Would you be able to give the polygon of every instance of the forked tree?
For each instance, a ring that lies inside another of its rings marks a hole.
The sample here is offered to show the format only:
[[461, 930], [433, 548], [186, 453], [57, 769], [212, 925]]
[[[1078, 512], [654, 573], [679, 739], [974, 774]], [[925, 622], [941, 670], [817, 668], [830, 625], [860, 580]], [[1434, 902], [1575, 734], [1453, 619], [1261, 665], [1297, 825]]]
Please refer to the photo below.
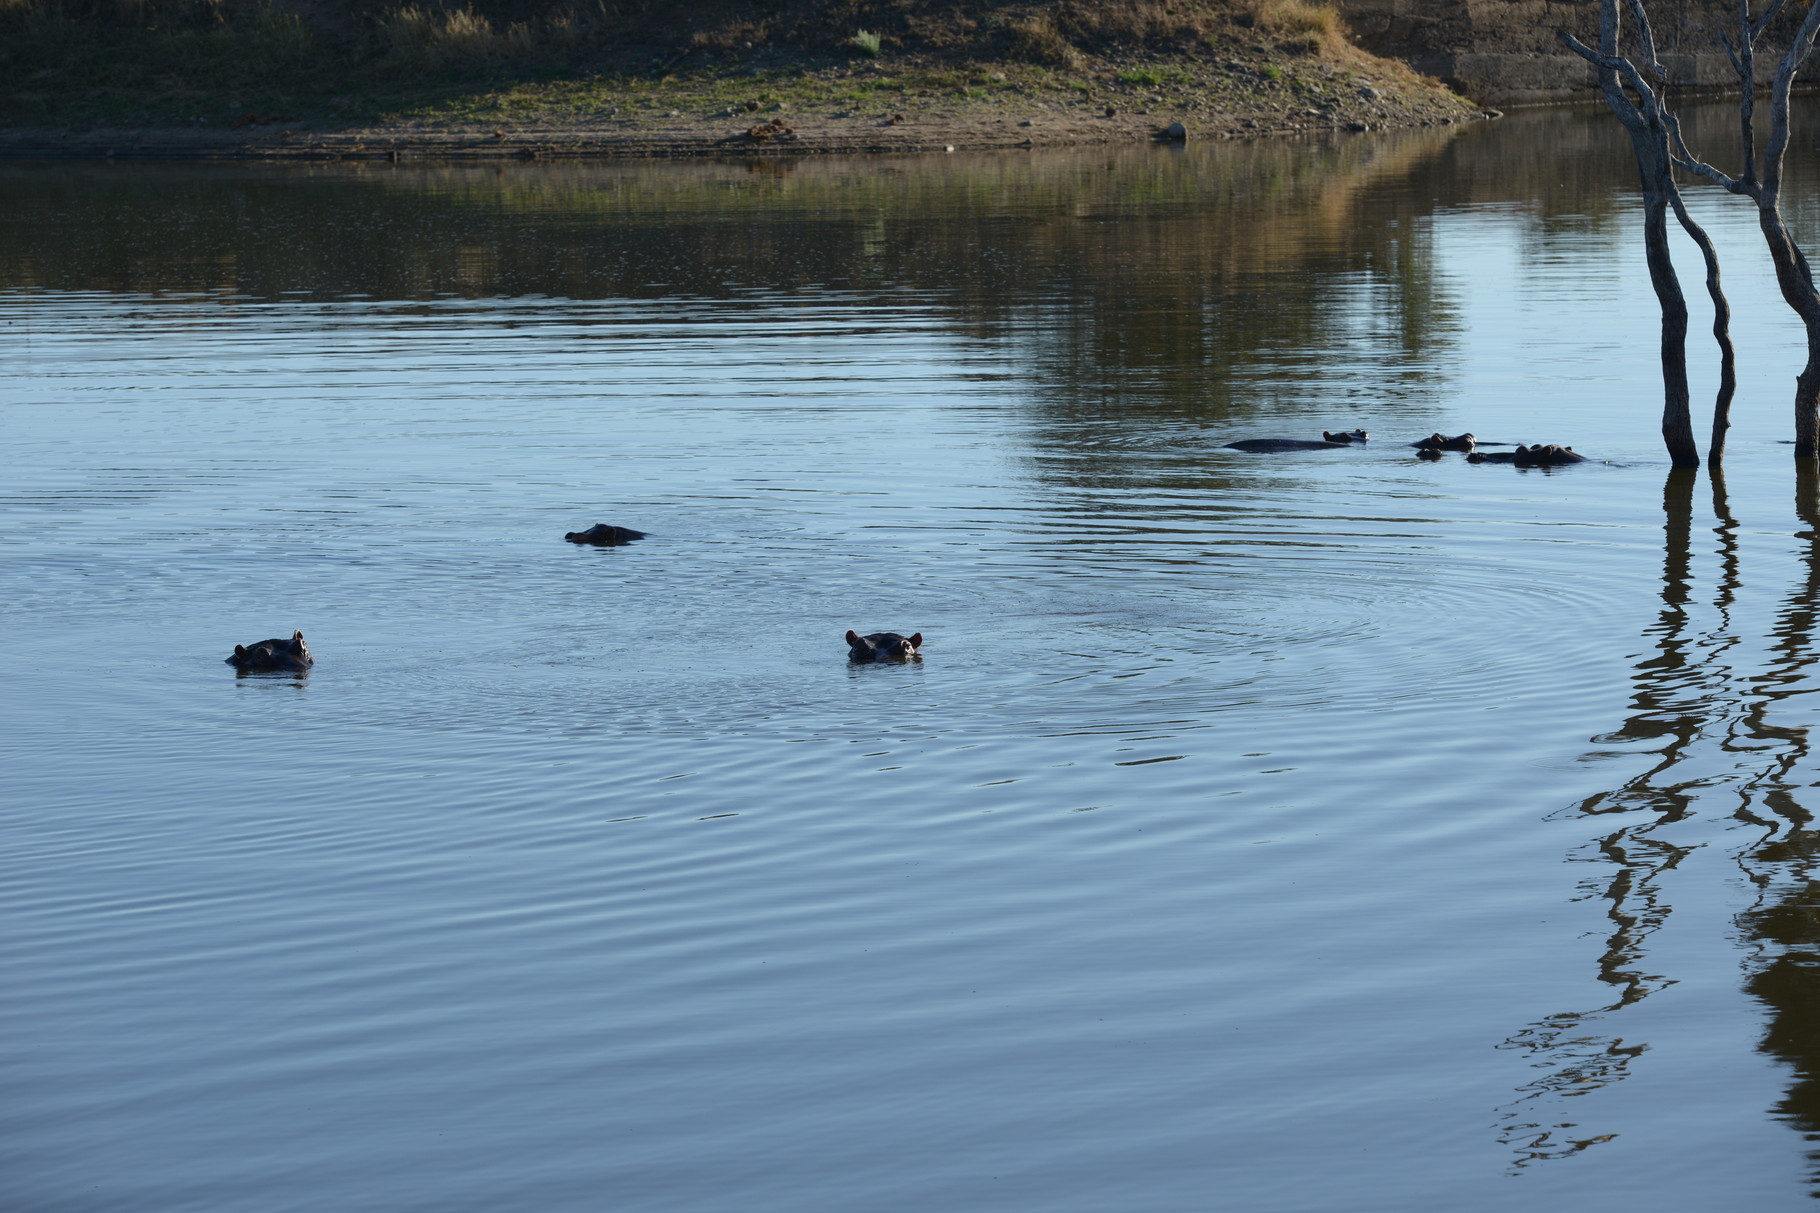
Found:
[[[1718, 34], [1739, 81], [1740, 172], [1733, 176], [1722, 171], [1690, 150], [1676, 114], [1657, 104], [1669, 140], [1672, 164], [1753, 200], [1783, 298], [1804, 324], [1808, 357], [1795, 385], [1795, 457], [1808, 460], [1820, 458], [1820, 300], [1807, 259], [1794, 239], [1781, 212], [1784, 163], [1791, 136], [1790, 95], [1797, 74], [1811, 56], [1820, 27], [1820, 4], [1773, 0], [1755, 17], [1749, 0], [1738, 0], [1735, 32]], [[1776, 66], [1768, 87], [1769, 117], [1767, 138], [1759, 143], [1756, 124], [1757, 48], [1768, 31], [1790, 31]], [[1603, 43], [1603, 28], [1609, 19], [1615, 27], [1615, 0], [1602, 0], [1602, 52], [1594, 61], [1602, 72], [1616, 72], [1634, 92], [1647, 83], [1629, 60]], [[1649, 70], [1659, 81], [1664, 75], [1656, 62], [1643, 0], [1625, 0], [1643, 36]]]
[[1679, 225], [1701, 250], [1714, 314], [1713, 333], [1721, 355], [1720, 383], [1714, 409], [1708, 460], [1715, 467], [1722, 461], [1735, 382], [1735, 356], [1729, 333], [1730, 308], [1722, 289], [1717, 253], [1707, 232], [1689, 215], [1673, 174], [1678, 127], [1665, 97], [1665, 74], [1657, 58], [1653, 33], [1642, 0], [1626, 0], [1636, 28], [1626, 36], [1618, 0], [1600, 0], [1600, 46], [1596, 52], [1564, 29], [1556, 31], [1564, 43], [1595, 66], [1599, 86], [1608, 106], [1628, 132], [1639, 172], [1644, 209], [1644, 239], [1647, 265], [1662, 315], [1660, 353], [1664, 391], [1662, 434], [1673, 465], [1692, 468], [1700, 463], [1692, 427], [1686, 352], [1688, 308], [1669, 250], [1666, 216], [1672, 210]]

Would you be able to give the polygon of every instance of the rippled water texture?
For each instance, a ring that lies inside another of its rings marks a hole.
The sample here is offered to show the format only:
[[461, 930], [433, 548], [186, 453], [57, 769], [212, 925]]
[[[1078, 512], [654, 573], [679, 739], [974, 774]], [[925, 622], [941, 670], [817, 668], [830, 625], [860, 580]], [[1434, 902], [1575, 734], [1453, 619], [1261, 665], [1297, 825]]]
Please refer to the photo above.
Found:
[[[16, 165], [0, 168], [0, 648], [6, 671], [0, 901], [0, 1206], [25, 1213], [336, 1210], [1009, 1211], [1775, 1210], [1809, 1207], [1820, 1113], [1810, 634], [1820, 603], [1820, 491], [1784, 446], [1799, 344], [1741, 202], [1696, 193], [1726, 250], [1745, 375], [1726, 484], [1666, 471], [1652, 325], [1624, 150], [1601, 114], [1546, 113], [1475, 128], [1311, 143], [895, 160], [483, 168]], [[1404, 442], [1434, 430], [1574, 445], [1596, 461], [1556, 472], [1414, 460]], [[235, 676], [230, 649], [299, 628], [318, 655], [308, 676]], [[1361, 425], [1368, 449], [1259, 457], [1223, 443]], [[850, 666], [845, 629], [925, 633], [920, 663]], [[651, 533], [621, 549], [562, 542], [596, 521]], [[1812, 165], [1801, 164], [1796, 217], [1813, 234]]]

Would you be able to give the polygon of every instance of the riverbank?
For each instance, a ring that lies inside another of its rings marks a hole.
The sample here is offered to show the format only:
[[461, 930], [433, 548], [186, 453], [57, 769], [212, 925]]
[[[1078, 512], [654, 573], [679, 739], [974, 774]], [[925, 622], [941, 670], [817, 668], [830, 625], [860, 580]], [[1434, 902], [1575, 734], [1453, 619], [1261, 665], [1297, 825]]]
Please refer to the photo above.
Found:
[[1349, 42], [1330, 10], [1280, 6], [1247, 12], [1211, 33], [1086, 47], [1067, 42], [1038, 55], [1008, 42], [994, 58], [984, 42], [965, 53], [862, 43], [832, 47], [688, 45], [646, 69], [535, 71], [501, 62], [480, 73], [401, 73], [389, 83], [368, 73], [305, 87], [280, 71], [260, 78], [192, 72], [181, 87], [114, 83], [50, 88], [29, 72], [0, 105], [0, 156], [302, 159], [428, 157], [470, 159], [903, 152], [1113, 144], [1160, 138], [1206, 139], [1433, 126], [1475, 120], [1487, 111], [1399, 62], [1372, 56]]
[[944, 90], [918, 87], [915, 79], [868, 65], [779, 89], [775, 80], [706, 90], [697, 82], [622, 88], [545, 85], [348, 124], [300, 112], [236, 112], [226, 122], [199, 118], [188, 125], [69, 122], [56, 127], [0, 126], [0, 154], [14, 157], [341, 158], [437, 157], [450, 159], [681, 156], [712, 154], [808, 154], [964, 150], [1122, 143], [1151, 139], [1219, 139], [1311, 132], [1409, 128], [1470, 121], [1490, 113], [1435, 85], [1411, 87], [1386, 71], [1321, 69], [1268, 73], [1269, 64], [1235, 58], [1210, 65], [1114, 68], [1067, 87], [1044, 86], [999, 67], [985, 67]]

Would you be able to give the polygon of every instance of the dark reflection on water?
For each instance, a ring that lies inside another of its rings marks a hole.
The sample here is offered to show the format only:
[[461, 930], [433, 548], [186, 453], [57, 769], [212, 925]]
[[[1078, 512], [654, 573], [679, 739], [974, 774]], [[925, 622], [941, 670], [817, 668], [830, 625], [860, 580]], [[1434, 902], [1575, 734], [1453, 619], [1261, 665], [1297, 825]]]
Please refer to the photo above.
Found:
[[[0, 322], [9, 477], [0, 487], [0, 614], [11, 680], [1, 821], [18, 848], [0, 947], [19, 980], [0, 999], [21, 1098], [0, 1112], [19, 1207], [139, 1208], [587, 1208], [916, 1209], [1699, 1209], [1805, 1203], [1799, 1145], [1761, 1115], [1815, 1135], [1809, 639], [1820, 600], [1817, 487], [1781, 447], [1792, 329], [1761, 266], [1730, 260], [1747, 369], [1729, 482], [1663, 471], [1623, 147], [1603, 119], [1562, 112], [1379, 139], [905, 161], [475, 168], [0, 166]], [[1435, 429], [1575, 444], [1601, 461], [1551, 474], [1414, 459], [1404, 442]], [[309, 679], [227, 676], [223, 641], [299, 626], [318, 654]], [[1368, 448], [1272, 459], [1224, 449], [1230, 439], [1358, 424], [1379, 436]], [[848, 665], [844, 630], [925, 632], [922, 662]], [[634, 548], [577, 551], [559, 536], [601, 520], [651, 532]], [[1698, 195], [1728, 250], [1751, 248], [1749, 217]]]
[[[1653, 834], [1657, 827], [1682, 820], [1695, 810], [1687, 767], [1690, 747], [1709, 734], [1729, 704], [1722, 689], [1704, 685], [1728, 643], [1690, 635], [1688, 605], [1693, 589], [1693, 505], [1698, 472], [1673, 468], [1663, 488], [1664, 536], [1660, 613], [1643, 638], [1656, 649], [1636, 666], [1632, 713], [1618, 730], [1592, 739], [1607, 746], [1639, 743], [1654, 750], [1653, 764], [1615, 788], [1586, 797], [1574, 810], [1587, 816], [1634, 815], [1639, 819], [1594, 839], [1577, 859], [1609, 869], [1580, 883], [1583, 899], [1603, 902], [1610, 929], [1596, 963], [1598, 980], [1609, 989], [1611, 1000], [1593, 1008], [1557, 1013], [1524, 1028], [1501, 1046], [1526, 1053], [1543, 1074], [1521, 1087], [1519, 1100], [1500, 1117], [1501, 1140], [1515, 1149], [1516, 1167], [1566, 1157], [1617, 1136], [1588, 1132], [1578, 1120], [1549, 1124], [1534, 1120], [1535, 1107], [1556, 1108], [1561, 1100], [1587, 1096], [1626, 1077], [1647, 1046], [1593, 1030], [1593, 1025], [1662, 989], [1674, 979], [1648, 970], [1647, 943], [1673, 910], [1663, 881], [1693, 850]], [[1718, 593], [1720, 609], [1735, 596], [1735, 556], [1721, 475], [1711, 483], [1728, 558]]]
[[[1809, 465], [1797, 475], [1796, 510], [1805, 528], [1797, 537], [1804, 543], [1801, 580], [1791, 588], [1776, 620], [1773, 663], [1755, 679], [1761, 689], [1745, 735], [1775, 756], [1755, 782], [1741, 791], [1742, 813], [1765, 826], [1765, 838], [1742, 857], [1744, 870], [1761, 889], [1760, 902], [1740, 918], [1747, 937], [1758, 946], [1746, 987], [1771, 1010], [1763, 1048], [1791, 1068], [1795, 1081], [1775, 1111], [1801, 1131], [1809, 1143], [1820, 1142], [1820, 919], [1814, 914], [1820, 891], [1816, 876], [1814, 814], [1802, 801], [1811, 799], [1814, 785], [1809, 726], [1770, 727], [1762, 718], [1767, 709], [1813, 693], [1806, 684], [1815, 622], [1820, 618], [1820, 473]], [[1813, 1149], [1810, 1183], [1820, 1187], [1820, 1149]]]
[[[1748, 668], [1734, 614], [1744, 584], [1739, 531], [1722, 472], [1709, 475], [1713, 572], [1709, 603], [1696, 604], [1696, 502], [1701, 472], [1670, 469], [1663, 489], [1664, 544], [1659, 616], [1643, 637], [1649, 649], [1635, 667], [1632, 712], [1618, 730], [1592, 738], [1601, 745], [1636, 745], [1653, 754], [1651, 765], [1612, 789], [1599, 791], [1573, 807], [1579, 815], [1630, 819], [1591, 840], [1578, 860], [1608, 869], [1582, 883], [1582, 897], [1602, 902], [1611, 927], [1596, 961], [1597, 978], [1612, 994], [1602, 1005], [1550, 1015], [1511, 1036], [1502, 1046], [1522, 1052], [1541, 1073], [1499, 1117], [1501, 1140], [1515, 1149], [1516, 1168], [1573, 1155], [1619, 1136], [1590, 1130], [1573, 1103], [1630, 1076], [1649, 1044], [1598, 1031], [1598, 1026], [1689, 975], [1658, 971], [1648, 945], [1675, 910], [1670, 876], [1706, 842], [1683, 844], [1662, 835], [1703, 812], [1726, 812], [1760, 832], [1760, 841], [1733, 847], [1743, 874], [1760, 890], [1757, 903], [1738, 919], [1755, 948], [1745, 988], [1773, 1009], [1762, 1048], [1790, 1065], [1799, 1081], [1776, 1110], [1814, 1141], [1820, 1140], [1820, 1103], [1814, 1094], [1820, 1029], [1820, 931], [1815, 931], [1814, 813], [1801, 802], [1813, 785], [1810, 726], [1779, 722], [1777, 712], [1810, 693], [1811, 637], [1820, 612], [1820, 471], [1800, 464], [1794, 471], [1799, 577], [1777, 609], [1766, 636], [1766, 660]], [[1536, 1119], [1538, 1108], [1577, 1118], [1552, 1124]], [[1820, 1184], [1820, 1151], [1814, 1151], [1815, 1179]], [[1695, 605], [1710, 608], [1702, 621]]]

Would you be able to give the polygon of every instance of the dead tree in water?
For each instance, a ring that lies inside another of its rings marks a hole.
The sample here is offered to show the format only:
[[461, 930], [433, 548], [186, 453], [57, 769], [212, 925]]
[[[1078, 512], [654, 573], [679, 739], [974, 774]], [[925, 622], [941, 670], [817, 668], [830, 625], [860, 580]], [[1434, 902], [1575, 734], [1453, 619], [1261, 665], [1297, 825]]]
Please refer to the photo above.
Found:
[[[1820, 26], [1820, 4], [1809, 4], [1774, 73], [1769, 90], [1770, 116], [1768, 141], [1759, 155], [1754, 120], [1756, 82], [1755, 45], [1769, 26], [1790, 9], [1788, 0], [1772, 0], [1761, 16], [1752, 19], [1749, 0], [1738, 0], [1737, 42], [1721, 36], [1740, 83], [1740, 136], [1744, 167], [1738, 176], [1729, 176], [1694, 155], [1687, 146], [1677, 118], [1667, 114], [1667, 124], [1673, 142], [1674, 164], [1755, 201], [1759, 220], [1784, 299], [1802, 320], [1807, 340], [1807, 361], [1797, 380], [1795, 403], [1795, 458], [1820, 458], [1820, 300], [1807, 259], [1791, 235], [1780, 209], [1784, 159], [1790, 138], [1789, 96], [1795, 76], [1812, 53]], [[1641, 0], [1629, 0], [1640, 8]]]
[[[1820, 299], [1808, 261], [1791, 234], [1780, 210], [1784, 161], [1790, 138], [1790, 92], [1796, 75], [1812, 53], [1820, 26], [1820, 3], [1771, 0], [1759, 16], [1752, 17], [1750, 0], [1738, 0], [1736, 38], [1719, 35], [1739, 80], [1739, 131], [1743, 170], [1733, 177], [1695, 155], [1688, 147], [1678, 118], [1664, 107], [1656, 106], [1669, 138], [1672, 165], [1712, 181], [1755, 202], [1759, 221], [1784, 299], [1804, 324], [1807, 360], [1795, 384], [1795, 456], [1799, 459], [1820, 459]], [[1770, 114], [1768, 140], [1759, 150], [1755, 121], [1757, 74], [1754, 51], [1763, 34], [1781, 17], [1802, 12], [1773, 75], [1768, 92]], [[1639, 72], [1604, 43], [1598, 56], [1589, 56], [1600, 68], [1602, 84], [1607, 73], [1617, 73], [1634, 92], [1647, 86]], [[1644, 32], [1649, 28], [1642, 0], [1625, 0]], [[1649, 45], [1648, 63], [1659, 78], [1662, 74]], [[1602, 0], [1602, 10], [1611, 9], [1615, 27], [1615, 0]]]
[[[1714, 411], [1709, 461], [1716, 466], [1722, 460], [1732, 398], [1735, 392], [1735, 357], [1729, 334], [1729, 304], [1722, 290], [1717, 253], [1707, 233], [1688, 213], [1673, 176], [1672, 135], [1679, 130], [1660, 90], [1652, 85], [1623, 49], [1622, 24], [1618, 0], [1600, 0], [1600, 49], [1595, 52], [1564, 29], [1556, 31], [1564, 43], [1594, 65], [1606, 103], [1628, 132], [1639, 171], [1644, 208], [1644, 235], [1647, 265], [1662, 315], [1661, 358], [1664, 385], [1663, 436], [1672, 463], [1680, 468], [1698, 466], [1699, 457], [1692, 430], [1685, 343], [1689, 312], [1668, 247], [1666, 216], [1671, 209], [1681, 227], [1700, 249], [1705, 263], [1707, 288], [1714, 307], [1713, 332], [1721, 354], [1721, 379]], [[1626, 0], [1636, 24], [1636, 52], [1658, 81], [1665, 76], [1657, 59], [1653, 33], [1641, 0]]]

